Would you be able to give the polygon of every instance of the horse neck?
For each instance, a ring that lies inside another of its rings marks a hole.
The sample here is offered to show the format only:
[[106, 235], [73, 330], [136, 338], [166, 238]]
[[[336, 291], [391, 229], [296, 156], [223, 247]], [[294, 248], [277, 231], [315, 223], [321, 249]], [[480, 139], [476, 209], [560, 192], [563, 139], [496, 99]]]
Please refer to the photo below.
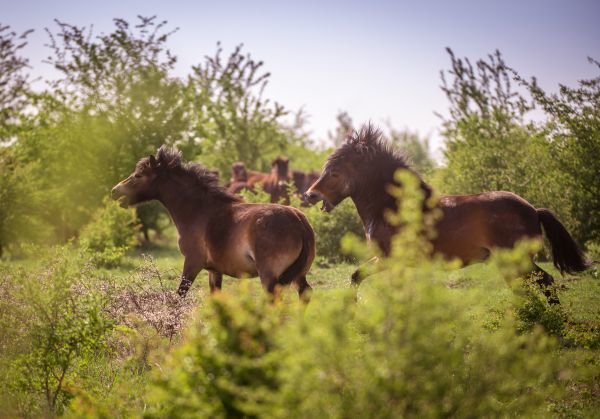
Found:
[[289, 177], [289, 176], [288, 172], [284, 172], [280, 170], [276, 165], [275, 167], [273, 167], [271, 171], [271, 175], [272, 179], [276, 182], [283, 181], [287, 181]]
[[220, 209], [220, 206], [227, 205], [206, 195], [201, 197], [195, 192], [193, 188], [189, 188], [183, 183], [181, 183], [174, 179], [168, 179], [159, 186], [158, 200], [165, 206], [174, 222], [180, 236], [186, 231], [191, 224], [197, 224], [199, 220], [206, 219], [209, 214]]
[[366, 188], [362, 188], [354, 193], [350, 196], [356, 207], [367, 234], [370, 234], [369, 230], [375, 227], [375, 225], [383, 223], [388, 224], [384, 215], [387, 210], [395, 211], [397, 207], [395, 198], [388, 194], [385, 188], [385, 184], [379, 184]]

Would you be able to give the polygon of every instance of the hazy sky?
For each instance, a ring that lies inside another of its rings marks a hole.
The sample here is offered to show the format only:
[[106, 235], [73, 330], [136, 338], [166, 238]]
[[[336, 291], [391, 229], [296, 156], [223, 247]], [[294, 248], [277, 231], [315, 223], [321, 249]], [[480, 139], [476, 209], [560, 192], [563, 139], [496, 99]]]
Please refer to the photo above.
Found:
[[447, 109], [447, 102], [440, 88], [439, 71], [450, 66], [445, 46], [451, 47], [458, 56], [478, 59], [499, 48], [507, 63], [525, 76], [537, 76], [543, 87], [554, 91], [559, 83], [573, 85], [580, 79], [595, 76], [598, 71], [586, 61], [588, 55], [600, 60], [600, 0], [580, 1], [526, 0], [484, 1], [299, 1], [157, 1], [153, 0], [56, 1], [0, 0], [0, 22], [11, 25], [15, 30], [36, 29], [25, 52], [30, 59], [34, 74], [50, 75], [49, 65], [40, 62], [50, 51], [43, 45], [48, 41], [43, 27], [54, 28], [53, 18], [79, 25], [94, 25], [96, 32], [110, 31], [113, 17], [121, 17], [131, 21], [139, 14], [168, 20], [171, 27], [181, 28], [171, 39], [170, 48], [179, 58], [178, 73], [184, 75], [205, 56], [215, 53], [217, 41], [221, 41], [227, 53], [241, 42], [254, 58], [265, 61], [265, 69], [273, 73], [266, 95], [292, 109], [303, 107], [310, 117], [309, 126], [314, 138], [324, 140], [335, 125], [335, 114], [342, 109], [348, 111], [357, 124], [368, 120], [383, 124], [388, 118], [396, 128], [409, 128], [432, 138], [435, 147], [440, 147], [439, 120], [433, 113]]

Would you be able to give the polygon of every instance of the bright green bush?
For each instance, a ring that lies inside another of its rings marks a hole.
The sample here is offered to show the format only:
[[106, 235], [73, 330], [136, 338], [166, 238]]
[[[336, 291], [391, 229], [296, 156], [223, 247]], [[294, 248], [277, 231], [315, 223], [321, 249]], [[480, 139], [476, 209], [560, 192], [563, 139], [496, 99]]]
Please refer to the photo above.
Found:
[[1, 285], [0, 290], [0, 381], [2, 385], [2, 414], [8, 416], [53, 416], [62, 412], [72, 398], [72, 389], [77, 387], [78, 374], [105, 344], [105, 337], [114, 325], [105, 316], [104, 310], [108, 303], [108, 297], [98, 289], [90, 267], [85, 268], [80, 260], [65, 249], [60, 249], [47, 260], [43, 260], [40, 268], [30, 270], [4, 268], [0, 270]]
[[328, 213], [321, 211], [318, 205], [308, 208], [302, 208], [315, 232], [317, 251], [317, 257], [321, 258], [334, 263], [347, 260], [355, 261], [355, 258], [342, 252], [341, 242], [343, 237], [350, 234], [356, 237], [364, 237], [364, 230], [362, 224], [352, 200], [346, 199], [332, 211]]
[[257, 301], [248, 296], [247, 289], [239, 293], [247, 297], [235, 298], [225, 295], [220, 295], [210, 299], [206, 308], [201, 311], [200, 321], [195, 322], [185, 343], [177, 349], [160, 369], [150, 397], [154, 403], [147, 417], [257, 417], [278, 388], [276, 372], [279, 361], [275, 352], [276, 331], [283, 321], [280, 310], [275, 306], [267, 304], [265, 296]]
[[98, 264], [107, 267], [114, 267], [118, 265], [124, 255], [136, 242], [136, 234], [138, 227], [134, 210], [133, 209], [123, 210], [117, 203], [106, 198], [104, 201], [104, 206], [98, 209], [94, 214], [90, 223], [83, 228], [80, 239], [80, 244], [83, 249], [90, 253], [93, 261]]

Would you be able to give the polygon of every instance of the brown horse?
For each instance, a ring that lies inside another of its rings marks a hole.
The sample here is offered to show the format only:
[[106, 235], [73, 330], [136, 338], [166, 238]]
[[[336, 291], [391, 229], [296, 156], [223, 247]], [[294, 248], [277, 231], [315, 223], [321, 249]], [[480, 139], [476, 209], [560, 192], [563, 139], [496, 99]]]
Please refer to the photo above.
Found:
[[[525, 238], [541, 238], [543, 228], [551, 244], [554, 264], [561, 272], [577, 272], [585, 270], [590, 264], [577, 244], [553, 213], [547, 209], [537, 209], [522, 198], [510, 192], [498, 191], [469, 195], [443, 196], [437, 205], [444, 215], [435, 225], [437, 236], [432, 242], [433, 252], [452, 259], [457, 258], [466, 264], [485, 260], [495, 248], [511, 248], [519, 240]], [[382, 140], [380, 131], [369, 125], [356, 132], [330, 156], [319, 179], [309, 189], [304, 196], [309, 203], [323, 202], [323, 210], [330, 211], [344, 199], [350, 197], [355, 205], [363, 224], [367, 238], [376, 242], [385, 256], [389, 255], [391, 238], [397, 229], [386, 220], [385, 212], [397, 210], [396, 199], [387, 192], [387, 185], [395, 184], [394, 173], [399, 169], [412, 170], [408, 167], [406, 159]], [[540, 285], [545, 288], [554, 282], [552, 276], [534, 264], [534, 270]], [[431, 195], [431, 188], [421, 179], [420, 186], [427, 198]], [[546, 289], [550, 302], [559, 302]], [[359, 282], [359, 275], [354, 275], [353, 280]]]
[[248, 171], [247, 171], [244, 163], [239, 161], [232, 164], [231, 171], [232, 169], [232, 175], [230, 180], [226, 186], [227, 190], [231, 193], [237, 194], [243, 190], [250, 189], [248, 185]]
[[203, 269], [209, 270], [209, 283], [211, 291], [220, 290], [223, 274], [238, 278], [259, 276], [265, 290], [273, 295], [277, 285], [296, 284], [301, 299], [308, 301], [310, 288], [305, 277], [310, 268], [315, 255], [314, 232], [303, 213], [293, 208], [274, 204], [246, 204], [217, 184], [217, 180], [200, 165], [183, 163], [180, 152], [162, 146], [156, 155], [141, 159], [132, 174], [113, 188], [112, 197], [118, 200], [123, 207], [151, 200], [158, 200], [168, 209], [179, 234], [179, 247], [185, 258], [181, 282], [177, 291], [181, 297], [185, 295], [199, 272]]
[[270, 194], [271, 198], [271, 202], [275, 203], [280, 202], [289, 203], [288, 184], [291, 180], [289, 172], [289, 161], [287, 157], [279, 156], [271, 162], [271, 172], [267, 174], [259, 172], [255, 172], [248, 175], [247, 185], [252, 188], [256, 185], [260, 185], [264, 191]]
[[305, 172], [294, 170], [293, 169], [292, 174], [293, 183], [296, 190], [301, 197], [308, 189], [319, 177], [320, 173], [315, 171]]

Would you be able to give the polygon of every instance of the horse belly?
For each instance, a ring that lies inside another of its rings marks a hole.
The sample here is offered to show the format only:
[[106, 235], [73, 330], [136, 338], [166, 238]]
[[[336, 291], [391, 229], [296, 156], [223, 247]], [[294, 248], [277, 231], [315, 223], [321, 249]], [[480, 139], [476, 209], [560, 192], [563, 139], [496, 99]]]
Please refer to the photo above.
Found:
[[249, 277], [255, 277], [258, 275], [254, 258], [254, 254], [249, 243], [245, 240], [236, 240], [234, 239], [222, 255], [215, 261], [218, 266], [214, 268], [225, 274], [236, 278]]
[[458, 222], [451, 217], [441, 219], [437, 226], [437, 237], [433, 240], [434, 252], [442, 255], [448, 259], [459, 259], [464, 264], [481, 261], [485, 260], [489, 255], [489, 251], [487, 243], [485, 226], [480, 221], [477, 217], [469, 219], [463, 219]]

